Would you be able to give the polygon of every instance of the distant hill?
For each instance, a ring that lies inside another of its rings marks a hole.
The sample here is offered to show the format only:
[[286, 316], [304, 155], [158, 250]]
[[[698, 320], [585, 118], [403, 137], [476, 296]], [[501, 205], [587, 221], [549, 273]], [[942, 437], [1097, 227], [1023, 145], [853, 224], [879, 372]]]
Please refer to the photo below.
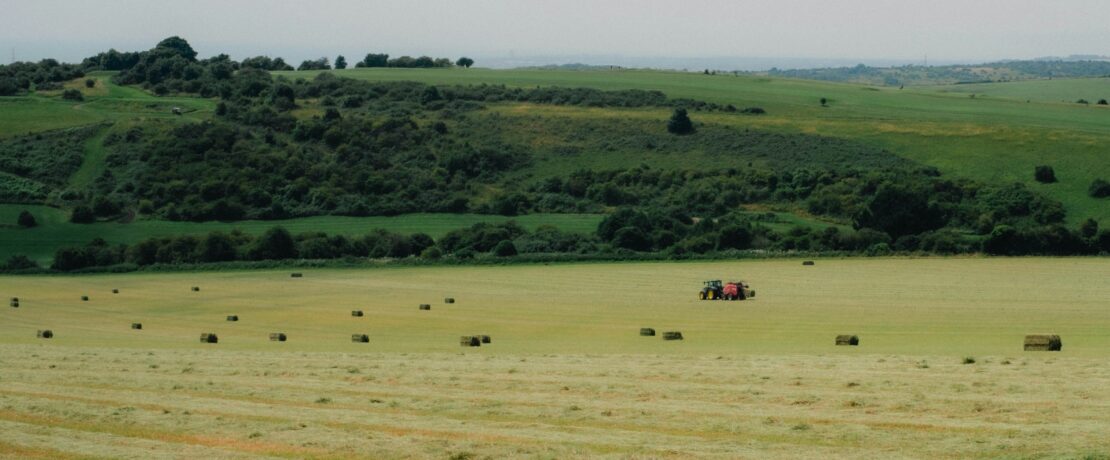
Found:
[[1087, 56], [1091, 59], [1063, 58], [997, 62], [971, 65], [956, 65], [934, 66], [912, 65], [896, 67], [872, 67], [861, 64], [853, 67], [837, 67], [806, 69], [774, 69], [764, 72], [753, 72], [758, 75], [888, 86], [949, 84], [999, 82], [1057, 78], [1101, 77], [1110, 76], [1110, 61], [1101, 57]]

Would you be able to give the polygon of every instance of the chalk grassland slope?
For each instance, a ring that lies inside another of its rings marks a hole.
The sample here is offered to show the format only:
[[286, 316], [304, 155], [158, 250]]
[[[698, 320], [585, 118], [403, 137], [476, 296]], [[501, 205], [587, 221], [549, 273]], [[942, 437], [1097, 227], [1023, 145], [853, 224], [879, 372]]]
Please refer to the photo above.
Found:
[[[118, 120], [153, 118], [181, 118], [189, 120], [196, 120], [210, 115], [215, 106], [215, 101], [189, 97], [157, 97], [139, 89], [119, 86], [111, 83], [110, 78], [115, 72], [94, 72], [79, 81], [89, 78], [96, 80], [95, 88], [87, 88], [75, 81], [67, 83], [67, 87], [81, 90], [85, 98], [84, 102], [61, 99], [61, 91], [41, 92], [26, 96], [0, 97], [0, 138], [16, 136], [30, 133]], [[180, 107], [184, 114], [178, 117], [172, 113], [172, 107]]]
[[1110, 110], [1110, 107], [1096, 107], [1097, 102], [1101, 99], [1110, 99], [1110, 76], [1099, 78], [1053, 79], [1000, 83], [988, 83], [936, 86], [927, 88], [940, 92], [962, 94], [968, 96], [975, 94], [977, 98], [984, 97], [1008, 98], [1023, 101], [1032, 101], [1063, 104], [1073, 107], [1081, 99], [1089, 102], [1090, 108], [1095, 109]]
[[[564, 231], [590, 233], [595, 231], [602, 216], [590, 214], [537, 214], [513, 217], [470, 214], [413, 214], [391, 217], [357, 217], [327, 216], [267, 221], [207, 222], [200, 223], [153, 220], [139, 220], [128, 223], [104, 222], [89, 224], [75, 224], [68, 221], [68, 213], [44, 206], [0, 205], [0, 261], [14, 255], [26, 255], [44, 265], [48, 265], [56, 250], [62, 247], [82, 246], [95, 238], [101, 238], [113, 244], [132, 244], [149, 238], [184, 235], [202, 236], [212, 231], [229, 232], [236, 229], [256, 236], [275, 226], [282, 226], [294, 234], [306, 232], [324, 232], [330, 235], [362, 236], [376, 229], [383, 229], [402, 234], [423, 233], [438, 238], [450, 231], [482, 222], [501, 222], [513, 220], [530, 230], [542, 225], [552, 225]], [[17, 216], [23, 210], [29, 210], [35, 216], [38, 226], [28, 229], [15, 226]]]
[[[1110, 263], [1097, 259], [880, 259], [818, 262], [811, 268], [794, 261], [688, 264], [603, 264], [533, 267], [398, 268], [373, 270], [312, 270], [295, 280], [285, 272], [0, 278], [0, 294], [21, 296], [22, 308], [0, 310], [0, 359], [5, 369], [0, 394], [0, 453], [51, 458], [105, 458], [203, 455], [220, 458], [291, 457], [301, 458], [492, 457], [884, 457], [1103, 457], [1109, 453], [1110, 376], [1105, 360], [1110, 314], [1105, 308]], [[755, 300], [735, 303], [693, 301], [700, 280], [730, 274], [747, 278], [759, 292]], [[1063, 334], [1064, 352], [1021, 352], [1021, 336], [1029, 331]], [[671, 342], [636, 335], [640, 326], [684, 331], [685, 341]], [[494, 342], [480, 348], [458, 348], [459, 334], [490, 333]], [[860, 333], [861, 347], [833, 347], [834, 334]], [[52, 341], [33, 339], [35, 330], [48, 326], [58, 334]], [[199, 332], [218, 332], [220, 344], [199, 344]], [[370, 333], [370, 344], [349, 343], [351, 333]], [[268, 332], [287, 332], [289, 342], [268, 342]], [[348, 316], [354, 307], [367, 311], [363, 319]], [[453, 306], [439, 302], [445, 294], [458, 298]], [[134, 320], [145, 323], [142, 332], [127, 328]], [[418, 311], [418, 302], [432, 302], [432, 311]], [[241, 316], [237, 324], [223, 321], [231, 312]]]
[[[390, 81], [410, 80], [436, 84], [502, 84], [515, 87], [558, 86], [608, 89], [654, 89], [664, 91], [668, 96], [732, 104], [738, 107], [759, 106], [768, 110], [768, 116], [752, 117], [724, 114], [694, 114], [697, 121], [719, 123], [732, 126], [810, 133], [868, 142], [914, 160], [937, 167], [946, 174], [1000, 183], [1024, 182], [1063, 202], [1069, 213], [1069, 222], [1077, 223], [1090, 216], [1110, 224], [1110, 203], [1087, 197], [1086, 190], [1094, 178], [1110, 176], [1106, 145], [1110, 145], [1110, 110], [1096, 110], [1086, 106], [997, 98], [971, 98], [964, 94], [940, 93], [933, 87], [903, 90], [813, 81], [649, 71], [585, 71], [451, 69], [422, 70], [402, 69], [354, 69], [335, 72], [349, 78]], [[1050, 186], [1039, 186], [1032, 179], [1032, 169], [1039, 164], [1053, 165], [1061, 182]], [[311, 78], [316, 72], [277, 72], [290, 78]], [[829, 99], [828, 108], [818, 104], [821, 97]]]

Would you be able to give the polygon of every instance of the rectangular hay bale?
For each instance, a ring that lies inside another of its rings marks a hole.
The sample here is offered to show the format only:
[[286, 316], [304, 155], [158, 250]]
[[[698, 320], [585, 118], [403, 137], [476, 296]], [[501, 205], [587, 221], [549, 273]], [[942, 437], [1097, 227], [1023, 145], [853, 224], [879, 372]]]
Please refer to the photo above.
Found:
[[143, 327], [142, 323], [132, 323], [131, 325], [131, 329], [135, 330], [139, 330], [143, 329]]
[[352, 310], [351, 312], [351, 316], [354, 317], [362, 317], [364, 316], [364, 312], [360, 310]]
[[450, 297], [446, 298], [445, 297], [444, 302], [447, 304], [453, 304], [455, 303], [455, 299]]
[[199, 286], [194, 286], [190, 289], [194, 292], [199, 292], [200, 290]]
[[466, 347], [481, 347], [481, 341], [479, 337], [469, 336], [460, 336], [460, 345]]
[[216, 334], [212, 333], [202, 333], [200, 337], [200, 343], [211, 343], [213, 344], [218, 343], [218, 338]]
[[272, 341], [285, 342], [287, 339], [287, 335], [284, 333], [276, 332], [278, 333], [270, 333], [269, 336], [269, 340]]
[[81, 296], [81, 300], [84, 301], [89, 301], [89, 296]]
[[229, 315], [226, 317], [226, 321], [232, 322], [236, 322], [239, 321], [239, 317], [236, 315]]
[[38, 330], [37, 333], [37, 337], [40, 338], [45, 339], [49, 339], [53, 338], [54, 334], [51, 330]]
[[431, 305], [429, 304], [420, 304], [419, 307], [420, 310], [431, 310]]
[[369, 341], [369, 336], [366, 334], [352, 334], [351, 340], [352, 342], [361, 343], [368, 343]]
[[291, 277], [294, 278], [299, 278], [303, 277], [303, 274], [298, 272], [293, 272], [295, 273], [291, 273]]
[[805, 266], [814, 266], [816, 262], [812, 261], [803, 261], [802, 265]]
[[1035, 334], [1033, 335], [1026, 335], [1024, 341], [1024, 351], [1062, 351], [1062, 342], [1059, 335], [1051, 334]]
[[655, 329], [651, 328], [640, 328], [639, 336], [654, 336], [657, 334], [656, 333]]
[[838, 346], [859, 346], [859, 340], [858, 336], [854, 335], [838, 335], [835, 340], [835, 344]]
[[17, 301], [14, 301], [10, 302], [10, 307], [14, 308], [18, 308], [20, 307], [20, 303]]
[[663, 340], [669, 341], [674, 340], [684, 340], [683, 334], [679, 331], [668, 331], [663, 333]]

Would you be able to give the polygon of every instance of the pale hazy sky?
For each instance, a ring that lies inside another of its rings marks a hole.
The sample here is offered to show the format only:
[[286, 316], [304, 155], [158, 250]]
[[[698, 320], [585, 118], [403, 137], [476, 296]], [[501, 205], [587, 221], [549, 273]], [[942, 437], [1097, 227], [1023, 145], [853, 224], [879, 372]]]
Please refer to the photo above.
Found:
[[780, 0], [776, 1], [720, 0], [515, 0], [295, 0], [0, 0], [0, 62], [7, 62], [13, 49], [18, 60], [34, 60], [50, 56], [70, 62], [111, 47], [123, 50], [145, 50], [165, 36], [179, 35], [189, 40], [203, 57], [226, 51], [235, 58], [263, 54], [299, 61], [304, 58], [342, 53], [350, 59], [371, 51], [432, 56], [587, 55], [680, 57], [728, 56], [845, 59], [918, 59], [927, 54], [933, 62], [989, 60], [1075, 54], [1110, 54], [1110, 0]]

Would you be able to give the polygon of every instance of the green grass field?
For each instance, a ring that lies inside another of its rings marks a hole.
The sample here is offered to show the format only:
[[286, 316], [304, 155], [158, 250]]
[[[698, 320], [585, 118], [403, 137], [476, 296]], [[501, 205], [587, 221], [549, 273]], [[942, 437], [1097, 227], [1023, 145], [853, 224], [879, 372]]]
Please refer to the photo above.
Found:
[[[1073, 225], [1091, 216], [1110, 226], [1110, 201], [1090, 198], [1085, 192], [1093, 179], [1110, 177], [1110, 161], [1106, 161], [1106, 146], [1110, 144], [1110, 110], [1055, 101], [1063, 94], [1093, 93], [1098, 80], [1082, 79], [898, 89], [813, 81], [672, 72], [615, 70], [611, 71], [439, 69], [349, 69], [335, 73], [348, 78], [387, 81], [409, 80], [437, 84], [502, 84], [516, 87], [553, 86], [660, 90], [671, 96], [734, 104], [738, 107], [760, 106], [770, 113], [763, 117], [723, 114], [694, 114], [694, 120], [734, 126], [807, 133], [857, 140], [885, 148], [910, 159], [937, 167], [946, 174], [999, 183], [1024, 182], [1064, 203]], [[536, 108], [538, 112], [573, 113], [619, 117], [642, 114], [664, 120], [666, 111], [582, 110], [561, 108]], [[1039, 164], [1053, 165], [1061, 182], [1047, 186], [1034, 183], [1032, 169]], [[1012, 92], [1008, 97], [971, 98], [960, 91], [990, 94]], [[318, 72], [278, 72], [290, 78], [310, 78]], [[1043, 86], [1053, 88], [1044, 96], [1025, 102]], [[828, 108], [819, 106], [822, 96], [830, 100]]]
[[[0, 98], [0, 138], [21, 135], [29, 133], [113, 121], [150, 118], [197, 120], [211, 115], [216, 101], [189, 97], [157, 97], [139, 89], [114, 85], [109, 79], [115, 72], [94, 72], [86, 77], [97, 81], [95, 88], [85, 88], [83, 84], [84, 78], [68, 83], [66, 87], [80, 89], [86, 100], [78, 102], [63, 100], [60, 95], [61, 91], [42, 92], [25, 96]], [[187, 113], [176, 117], [172, 112], [172, 107], [180, 107]]]
[[[127, 223], [105, 222], [90, 224], [70, 224], [68, 213], [54, 208], [38, 206], [0, 204], [0, 240], [13, 244], [0, 244], [0, 262], [15, 254], [25, 255], [47, 266], [58, 248], [70, 246], [83, 246], [95, 238], [102, 238], [110, 243], [130, 244], [152, 237], [187, 235], [203, 235], [215, 230], [229, 232], [235, 228], [256, 236], [275, 226], [283, 226], [294, 234], [306, 232], [323, 232], [333, 235], [362, 236], [378, 228], [405, 234], [424, 232], [436, 239], [452, 230], [466, 227], [482, 222], [492, 223], [513, 220], [531, 230], [541, 225], [552, 225], [567, 232], [593, 233], [603, 216], [592, 214], [537, 214], [512, 217], [472, 214], [414, 214], [391, 217], [380, 216], [364, 217], [324, 216], [268, 221], [209, 222], [200, 223], [153, 220], [139, 220]], [[29, 230], [15, 225], [17, 216], [23, 210], [27, 210], [35, 216], [39, 225]]]
[[[664, 458], [725, 457], [1102, 458], [1110, 453], [1110, 381], [1105, 352], [1110, 343], [1110, 261], [1097, 258], [934, 258], [926, 259], [820, 259], [810, 268], [796, 260], [696, 263], [649, 263], [309, 270], [295, 280], [287, 270], [214, 273], [0, 277], [0, 296], [19, 296], [21, 307], [0, 309], [1, 450], [19, 457], [88, 458], [211, 456], [221, 458], [570, 457]], [[702, 279], [743, 277], [757, 292], [756, 299], [740, 302], [695, 301]], [[1029, 333], [1060, 333], [1063, 352], [1023, 352], [1022, 337]], [[682, 331], [686, 340], [672, 342], [637, 335], [640, 327]], [[490, 334], [493, 343], [479, 348], [459, 348], [459, 335]], [[835, 334], [860, 334], [860, 347], [834, 347]], [[218, 333], [220, 344], [199, 344], [201, 332]], [[349, 342], [352, 333], [370, 334], [368, 345]], [[36, 329], [53, 329], [53, 340], [35, 339]], [[287, 343], [267, 341], [270, 332], [288, 333]], [[363, 319], [349, 316], [354, 308], [366, 311]], [[225, 322], [227, 314], [240, 315], [239, 323]]]

